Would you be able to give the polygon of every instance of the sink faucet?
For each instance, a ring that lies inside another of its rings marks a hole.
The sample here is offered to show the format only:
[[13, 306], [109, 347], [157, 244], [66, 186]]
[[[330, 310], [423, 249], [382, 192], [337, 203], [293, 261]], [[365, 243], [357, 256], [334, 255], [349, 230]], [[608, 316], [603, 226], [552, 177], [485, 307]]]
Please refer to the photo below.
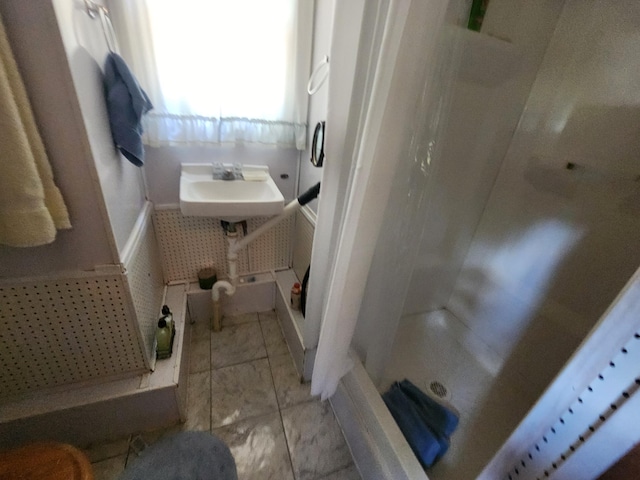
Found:
[[219, 162], [213, 162], [213, 179], [219, 179], [228, 181], [233, 180], [243, 180], [242, 169], [242, 165], [238, 163], [234, 164], [233, 166], [228, 164], [223, 164]]
[[223, 171], [222, 176], [222, 180], [235, 180], [235, 176], [234, 171], [230, 168], [225, 168]]

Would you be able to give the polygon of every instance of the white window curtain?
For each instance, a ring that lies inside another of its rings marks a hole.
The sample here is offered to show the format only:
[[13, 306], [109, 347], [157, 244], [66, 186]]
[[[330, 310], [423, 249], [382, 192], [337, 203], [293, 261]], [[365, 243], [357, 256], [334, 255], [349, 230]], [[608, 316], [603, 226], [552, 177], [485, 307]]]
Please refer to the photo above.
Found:
[[256, 143], [304, 150], [306, 141], [306, 124], [308, 97], [306, 89], [310, 68], [313, 9], [313, 0], [158, 0], [112, 0], [109, 5], [124, 57], [154, 104], [154, 109], [144, 118], [145, 142], [151, 145], [230, 144]]

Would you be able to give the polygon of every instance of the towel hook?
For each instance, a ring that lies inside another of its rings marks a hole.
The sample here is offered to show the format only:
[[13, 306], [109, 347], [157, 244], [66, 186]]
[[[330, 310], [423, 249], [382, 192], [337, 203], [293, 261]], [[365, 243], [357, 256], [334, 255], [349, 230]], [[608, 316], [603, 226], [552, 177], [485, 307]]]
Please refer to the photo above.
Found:
[[[330, 68], [329, 65], [329, 58], [326, 54], [321, 61], [316, 67], [312, 73], [308, 82], [307, 87], [307, 91], [310, 96], [316, 93], [328, 78]], [[314, 81], [320, 74], [322, 72], [317, 84], [314, 86], [312, 86]]]
[[88, 15], [91, 19], [99, 18], [104, 37], [108, 48], [111, 53], [116, 53], [118, 50], [117, 39], [109, 15], [108, 9], [102, 5], [92, 1], [93, 0], [84, 0], [86, 11]]
[[85, 7], [87, 13], [90, 18], [95, 19], [98, 15], [100, 11], [104, 9], [106, 10], [106, 7], [105, 7], [90, 0], [84, 0]]
[[109, 16], [108, 11], [105, 7], [100, 10], [100, 19], [103, 32], [106, 43], [108, 48], [111, 53], [117, 53], [118, 51], [117, 39]]

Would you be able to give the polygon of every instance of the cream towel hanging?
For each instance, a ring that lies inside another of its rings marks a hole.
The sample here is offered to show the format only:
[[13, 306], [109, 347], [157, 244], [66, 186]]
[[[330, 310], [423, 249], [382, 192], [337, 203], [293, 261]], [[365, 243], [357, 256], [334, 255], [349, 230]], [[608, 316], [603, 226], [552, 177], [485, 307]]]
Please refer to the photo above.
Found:
[[29, 247], [47, 244], [55, 240], [57, 229], [67, 229], [71, 227], [66, 206], [59, 190], [54, 183], [52, 172], [43, 143], [38, 132], [29, 101], [6, 35], [3, 22], [0, 17], [0, 244], [18, 247]]

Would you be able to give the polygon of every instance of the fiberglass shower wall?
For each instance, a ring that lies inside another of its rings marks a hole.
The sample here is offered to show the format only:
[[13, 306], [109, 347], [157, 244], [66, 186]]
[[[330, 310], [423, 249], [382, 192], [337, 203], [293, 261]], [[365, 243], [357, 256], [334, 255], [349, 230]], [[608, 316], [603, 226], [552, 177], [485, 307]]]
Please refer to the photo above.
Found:
[[[468, 358], [482, 364], [477, 352], [482, 349], [491, 360], [491, 371], [477, 390], [465, 389], [475, 369], [461, 361], [453, 370], [444, 357], [430, 367], [451, 390], [453, 406], [464, 404], [460, 429], [444, 462], [454, 463], [456, 455], [473, 465], [475, 476], [547, 386], [640, 264], [640, 171], [638, 126], [640, 122], [640, 63], [638, 59], [640, 7], [633, 0], [604, 5], [592, 2], [504, 2], [493, 0], [480, 33], [463, 33], [464, 52], [455, 81], [451, 87], [450, 119], [430, 189], [425, 228], [413, 267], [402, 319], [361, 315], [354, 343], [374, 381], [380, 382], [395, 352], [385, 347], [406, 324], [435, 311], [440, 316], [420, 331], [423, 336], [437, 336], [437, 327], [447, 328], [453, 337], [451, 358]], [[376, 263], [404, 248], [409, 256], [408, 242], [379, 243], [367, 289], [365, 300], [382, 294], [382, 283], [390, 284], [409, 272], [389, 271], [383, 282]], [[412, 348], [425, 357], [431, 344], [412, 335], [396, 337], [396, 357], [410, 358]], [[403, 224], [397, 209], [388, 215], [390, 228]], [[484, 434], [498, 429], [501, 433], [490, 440]], [[464, 438], [478, 438], [472, 450]], [[377, 310], [370, 305], [362, 309], [373, 314]], [[425, 389], [426, 373], [420, 386]]]
[[[426, 191], [403, 179], [417, 177], [405, 161], [409, 173], [399, 172], [394, 186], [395, 204], [390, 201], [385, 222], [387, 228], [379, 242], [367, 289], [371, 296], [365, 302], [356, 333], [354, 345], [375, 382], [379, 381], [386, 366], [393, 337], [394, 323], [401, 314], [430, 311], [444, 307], [450, 295], [515, 129], [562, 8], [557, 2], [517, 2], [493, 0], [480, 34], [466, 29], [467, 10], [463, 2], [450, 2], [445, 27], [439, 38], [440, 62], [430, 91], [422, 95], [432, 103], [421, 106], [427, 124], [421, 131], [417, 129], [414, 141], [419, 145], [414, 155], [428, 163], [429, 181]], [[390, 275], [405, 284], [406, 297], [399, 298], [400, 306], [379, 320], [372, 317], [379, 309], [373, 304]], [[405, 198], [415, 201], [416, 194], [427, 196], [420, 212], [409, 214]], [[390, 260], [399, 244], [403, 247], [402, 255], [394, 253], [402, 262]], [[395, 264], [406, 262], [400, 271]], [[384, 322], [385, 328], [380, 328], [379, 321]], [[421, 239], [423, 224], [425, 232]]]
[[[634, 129], [640, 122], [640, 91], [637, 87], [640, 76], [640, 62], [634, 52], [640, 43], [636, 25], [640, 17], [640, 9], [634, 1], [622, 2], [613, 7], [569, 0], [565, 4], [508, 150], [463, 262], [460, 255], [441, 256], [459, 269], [449, 292], [434, 302], [425, 282], [413, 281], [405, 306], [409, 313], [447, 307], [508, 364], [530, 379], [531, 394], [539, 394], [598, 319], [640, 263], [639, 159], [640, 139]], [[427, 224], [422, 246], [441, 240], [442, 229], [432, 230]], [[449, 193], [451, 204], [469, 194], [467, 189], [455, 186]], [[414, 271], [414, 277], [423, 275], [441, 279], [439, 267]], [[420, 259], [434, 255], [434, 248], [422, 250]], [[448, 220], [453, 229], [464, 228], [455, 223], [459, 215]], [[435, 249], [450, 249], [450, 243], [440, 242]], [[540, 366], [540, 352], [544, 352], [545, 362]], [[472, 210], [473, 200], [463, 203]]]
[[487, 205], [446, 306], [504, 360], [503, 371], [515, 371], [529, 379], [530, 395], [539, 395], [605, 310], [640, 264], [640, 186], [638, 182], [640, 139], [636, 131], [640, 121], [640, 62], [636, 54], [640, 39], [637, 28], [640, 12], [637, 2], [627, 1], [605, 6], [594, 2], [566, 1], [565, 5]]

